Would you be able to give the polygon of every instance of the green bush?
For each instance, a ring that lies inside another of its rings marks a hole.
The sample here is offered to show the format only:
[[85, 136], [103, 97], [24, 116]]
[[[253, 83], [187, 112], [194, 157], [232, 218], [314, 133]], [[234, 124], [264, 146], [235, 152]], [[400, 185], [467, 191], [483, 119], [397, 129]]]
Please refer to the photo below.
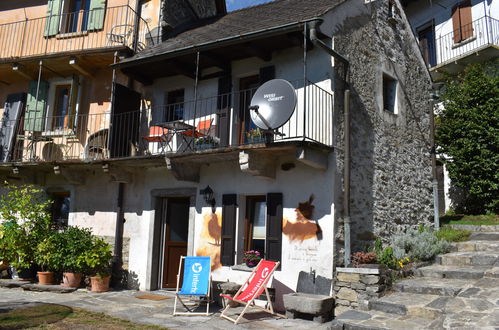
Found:
[[45, 239], [38, 244], [35, 250], [34, 258], [36, 263], [41, 267], [42, 271], [57, 271], [61, 269], [63, 261], [68, 257], [64, 252], [64, 242], [62, 238], [62, 234], [58, 232], [54, 232]]
[[395, 257], [394, 254], [392, 247], [386, 247], [380, 252], [382, 253], [377, 254], [377, 261], [379, 264], [383, 264], [387, 266], [392, 269], [397, 269], [399, 268], [398, 261]]
[[86, 261], [87, 251], [92, 248], [93, 240], [94, 236], [92, 234], [90, 229], [82, 228], [74, 226], [67, 226], [62, 233], [62, 237], [63, 243], [62, 252], [65, 256], [62, 262], [61, 267], [62, 271], [67, 272], [82, 273], [89, 268]]
[[423, 261], [432, 260], [436, 255], [447, 252], [450, 248], [450, 244], [446, 241], [438, 238], [436, 234], [429, 229], [422, 227], [418, 230], [409, 230], [405, 233], [395, 235], [392, 240], [394, 258], [401, 259], [408, 256], [412, 260], [416, 260]]
[[457, 242], [468, 241], [471, 234], [471, 232], [466, 230], [455, 229], [448, 227], [442, 227], [437, 233], [436, 231], [436, 235], [439, 239], [448, 241], [449, 242]]
[[104, 277], [110, 274], [110, 264], [112, 257], [111, 246], [107, 243], [101, 238], [93, 236], [91, 244], [85, 252], [84, 255], [84, 259], [87, 266], [87, 271], [89, 275]]

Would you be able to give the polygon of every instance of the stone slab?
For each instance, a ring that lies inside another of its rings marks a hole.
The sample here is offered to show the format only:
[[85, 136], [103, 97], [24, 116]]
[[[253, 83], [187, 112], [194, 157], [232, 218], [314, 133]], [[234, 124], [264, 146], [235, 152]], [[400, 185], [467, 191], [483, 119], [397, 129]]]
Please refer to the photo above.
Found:
[[371, 274], [378, 275], [381, 273], [380, 269], [374, 268], [363, 268], [343, 267], [339, 267], [337, 268], [336, 269], [337, 273], [341, 273], [340, 272], [344, 273], [348, 273], [367, 274]]

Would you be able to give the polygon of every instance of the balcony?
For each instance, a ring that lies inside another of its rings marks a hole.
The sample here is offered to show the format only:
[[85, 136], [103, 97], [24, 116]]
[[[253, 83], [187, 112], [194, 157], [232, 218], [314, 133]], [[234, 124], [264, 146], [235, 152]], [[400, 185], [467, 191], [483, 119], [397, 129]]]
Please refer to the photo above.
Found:
[[[445, 71], [451, 73], [456, 73], [462, 70], [462, 65], [478, 62], [482, 62], [498, 55], [499, 37], [499, 20], [488, 16], [484, 16], [458, 29], [437, 38], [432, 42], [420, 43], [422, 53], [427, 63], [434, 78], [441, 79], [442, 77], [441, 71]], [[477, 54], [481, 56], [469, 56]]]
[[[246, 90], [189, 101], [159, 106], [113, 115], [109, 113], [91, 114], [83, 114], [38, 118], [26, 118], [22, 115], [20, 120], [0, 122], [0, 161], [7, 163], [76, 163], [110, 160], [157, 158], [161, 160], [165, 155], [169, 157], [198, 157], [231, 153], [236, 156], [238, 150], [283, 147], [300, 143], [312, 144], [329, 150], [333, 145], [333, 95], [315, 84], [308, 82], [303, 89], [303, 80], [293, 82], [298, 96], [297, 107], [289, 120], [275, 134], [257, 129], [251, 121], [248, 109], [254, 90]], [[42, 127], [43, 131], [32, 131], [33, 127]]]
[[147, 22], [140, 18], [134, 10], [128, 6], [120, 6], [99, 9], [75, 12], [4, 24], [0, 25], [0, 62], [11, 62], [17, 60], [57, 54], [73, 54], [83, 52], [110, 50], [124, 48], [139, 50], [152, 42]]

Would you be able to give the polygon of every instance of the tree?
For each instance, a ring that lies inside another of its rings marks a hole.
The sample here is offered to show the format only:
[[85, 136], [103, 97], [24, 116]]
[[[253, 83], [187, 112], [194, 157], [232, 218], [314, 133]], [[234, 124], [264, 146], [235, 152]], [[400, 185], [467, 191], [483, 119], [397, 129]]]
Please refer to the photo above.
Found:
[[482, 214], [488, 212], [497, 212], [499, 207], [499, 85], [498, 59], [489, 63], [469, 65], [458, 77], [448, 77], [442, 97], [444, 109], [437, 119], [436, 139], [438, 150], [447, 168], [452, 183], [463, 190], [465, 197], [460, 205], [456, 205], [456, 211], [471, 214]]

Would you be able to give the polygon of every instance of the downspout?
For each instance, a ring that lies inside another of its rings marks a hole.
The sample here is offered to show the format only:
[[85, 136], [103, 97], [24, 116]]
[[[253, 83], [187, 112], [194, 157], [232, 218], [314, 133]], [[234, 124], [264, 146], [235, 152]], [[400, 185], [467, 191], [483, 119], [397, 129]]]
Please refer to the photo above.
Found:
[[434, 230], [438, 231], [440, 227], [439, 220], [439, 206], [438, 187], [438, 183], [436, 165], [436, 157], [435, 134], [434, 111], [435, 102], [438, 98], [438, 88], [433, 84], [431, 99], [431, 110], [429, 115], [430, 129], [430, 147], [432, 170], [432, 185], [433, 189], [434, 211]]
[[125, 183], [119, 181], [118, 188], [117, 207], [117, 211], [115, 233], [115, 237], [113, 259], [113, 286], [118, 288], [121, 284], [122, 276], [121, 272], [123, 263], [122, 257], [123, 241], [124, 224], [125, 220], [124, 217], [123, 204]]
[[350, 263], [351, 248], [350, 229], [350, 162], [351, 155], [350, 144], [350, 94], [348, 77], [349, 63], [348, 59], [331, 48], [317, 37], [317, 28], [323, 21], [321, 18], [308, 23], [309, 29], [309, 37], [313, 45], [321, 49], [329, 54], [336, 60], [340, 61], [344, 66], [344, 140], [344, 162], [343, 179], [344, 183], [343, 196], [343, 211], [344, 233], [344, 263], [347, 267]]

